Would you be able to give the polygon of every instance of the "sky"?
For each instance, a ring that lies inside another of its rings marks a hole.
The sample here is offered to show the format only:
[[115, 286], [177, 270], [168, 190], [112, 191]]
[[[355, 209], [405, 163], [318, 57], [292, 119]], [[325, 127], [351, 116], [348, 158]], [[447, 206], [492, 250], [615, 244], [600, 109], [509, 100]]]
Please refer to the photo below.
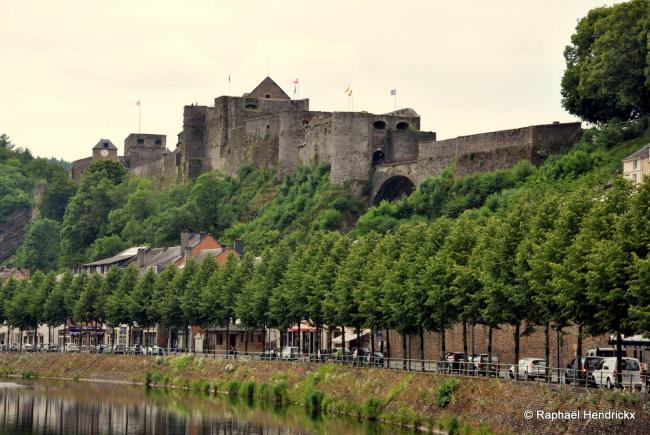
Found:
[[294, 79], [299, 79], [299, 97], [310, 98], [311, 110], [347, 111], [346, 86], [352, 86], [354, 110], [382, 113], [393, 110], [395, 102], [389, 91], [397, 88], [397, 107], [413, 107], [421, 116], [421, 129], [438, 132], [438, 139], [556, 121], [575, 121], [561, 106], [560, 83], [564, 67], [563, 51], [579, 19], [593, 8], [614, 2], [583, 0], [476, 0], [322, 1], [300, 0], [174, 1], [0, 0], [0, 133], [6, 133], [16, 145], [29, 148], [35, 155], [73, 160], [86, 157], [100, 138], [110, 138], [122, 154], [124, 137], [138, 130], [138, 99], [141, 103], [141, 132], [166, 134], [168, 146], [172, 150], [182, 126], [183, 106], [190, 104], [213, 105], [215, 96], [240, 95], [253, 89], [268, 74], [292, 97]]

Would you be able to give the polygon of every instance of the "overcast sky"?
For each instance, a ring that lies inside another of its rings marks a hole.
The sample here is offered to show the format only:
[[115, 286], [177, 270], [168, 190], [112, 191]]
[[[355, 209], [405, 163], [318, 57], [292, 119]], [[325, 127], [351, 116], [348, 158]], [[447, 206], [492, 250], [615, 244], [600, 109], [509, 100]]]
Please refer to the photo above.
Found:
[[86, 157], [99, 138], [110, 138], [122, 152], [124, 137], [138, 129], [137, 101], [142, 100], [142, 132], [167, 134], [170, 150], [176, 145], [176, 135], [182, 128], [183, 105], [195, 103], [212, 105], [215, 97], [228, 93], [228, 77], [231, 73], [231, 95], [240, 95], [251, 90], [268, 74], [292, 96], [292, 80], [300, 78], [300, 97], [309, 97], [312, 110], [347, 110], [346, 86], [352, 85], [355, 109], [381, 113], [394, 109], [390, 89], [397, 88], [398, 107], [412, 107], [422, 116], [422, 129], [436, 131], [440, 139], [466, 134], [574, 119], [560, 107], [560, 81], [564, 66], [563, 53], [578, 19], [594, 7], [613, 2], [586, 0], [400, 1], [367, 0], [291, 1], [174, 1], [0, 0], [0, 132], [8, 134], [17, 145], [30, 148], [36, 155], [61, 157], [70, 160]]

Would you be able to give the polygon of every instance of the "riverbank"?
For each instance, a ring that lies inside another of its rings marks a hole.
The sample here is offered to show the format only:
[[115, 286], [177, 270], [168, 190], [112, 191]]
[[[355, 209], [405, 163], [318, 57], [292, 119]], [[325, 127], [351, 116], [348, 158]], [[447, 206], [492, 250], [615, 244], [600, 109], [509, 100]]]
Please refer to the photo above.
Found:
[[[292, 364], [277, 362], [218, 360], [187, 356], [165, 357], [43, 353], [25, 354], [0, 353], [0, 374], [15, 376], [98, 380], [116, 382], [148, 383], [153, 386], [185, 388], [260, 397], [273, 401], [307, 404], [316, 411], [348, 414], [359, 418], [376, 419], [399, 425], [448, 430], [461, 424], [480, 432], [491, 432], [500, 434], [517, 433], [650, 433], [650, 403], [637, 396], [599, 390], [580, 391], [482, 378], [457, 378], [448, 376], [333, 365]], [[572, 420], [525, 419], [524, 412], [578, 411], [580, 418]], [[636, 419], [582, 419], [582, 411], [606, 412], [612, 410], [634, 412]]]

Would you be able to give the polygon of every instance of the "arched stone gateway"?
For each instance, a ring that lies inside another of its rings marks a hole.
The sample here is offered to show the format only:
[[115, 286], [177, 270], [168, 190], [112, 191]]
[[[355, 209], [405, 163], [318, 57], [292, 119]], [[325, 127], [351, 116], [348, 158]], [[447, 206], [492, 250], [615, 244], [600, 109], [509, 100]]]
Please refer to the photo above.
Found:
[[393, 201], [410, 194], [415, 191], [415, 184], [408, 177], [399, 175], [398, 176], [394, 176], [384, 181], [373, 198], [373, 204], [377, 205], [383, 200]]

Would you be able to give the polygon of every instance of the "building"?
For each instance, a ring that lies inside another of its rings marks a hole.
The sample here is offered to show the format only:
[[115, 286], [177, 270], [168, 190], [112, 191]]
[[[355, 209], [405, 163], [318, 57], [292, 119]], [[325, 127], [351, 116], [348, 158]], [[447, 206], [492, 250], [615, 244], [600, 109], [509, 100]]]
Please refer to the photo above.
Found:
[[650, 175], [650, 144], [648, 144], [643, 147], [622, 160], [623, 166], [623, 174], [625, 178], [631, 181], [635, 184], [640, 184], [649, 173]]
[[382, 114], [363, 112], [327, 112], [310, 110], [308, 99], [292, 100], [269, 76], [242, 97], [224, 96], [216, 98], [213, 106], [185, 105], [182, 131], [179, 135], [179, 177], [189, 180], [209, 170], [218, 170], [229, 175], [235, 174], [243, 164], [261, 168], [277, 168], [282, 176], [305, 164], [327, 164], [331, 167], [330, 178], [334, 185], [348, 185], [357, 193], [375, 202], [385, 199], [391, 200], [410, 192], [424, 179], [437, 175], [446, 167], [454, 164], [457, 176], [509, 167], [524, 159], [539, 163], [548, 156], [576, 142], [581, 132], [580, 123], [554, 123], [460, 137], [439, 141], [435, 132], [420, 131], [420, 116], [414, 109], [406, 108]]
[[26, 268], [22, 269], [11, 267], [5, 267], [0, 270], [0, 284], [7, 280], [11, 279], [18, 280], [30, 280], [30, 270]]
[[[291, 172], [301, 165], [327, 164], [331, 167], [330, 178], [333, 184], [350, 186], [358, 195], [376, 203], [384, 199], [391, 200], [411, 192], [424, 179], [437, 175], [449, 165], [454, 165], [457, 176], [510, 167], [524, 159], [539, 163], [552, 153], [558, 152], [577, 141], [581, 132], [580, 123], [554, 123], [438, 140], [435, 132], [420, 131], [420, 115], [410, 107], [378, 115], [363, 111], [312, 111], [309, 99], [291, 99], [273, 79], [266, 77], [251, 91], [240, 96], [219, 96], [211, 106], [189, 105], [184, 107], [182, 128], [174, 151], [167, 150], [165, 135], [131, 133], [124, 141], [124, 157], [109, 154], [123, 163], [130, 173], [148, 178], [161, 184], [173, 184], [180, 180], [192, 179], [207, 171], [218, 170], [228, 175], [235, 175], [242, 165], [277, 169], [279, 177]], [[96, 157], [91, 157], [73, 162], [72, 179], [79, 181], [84, 171]]]

